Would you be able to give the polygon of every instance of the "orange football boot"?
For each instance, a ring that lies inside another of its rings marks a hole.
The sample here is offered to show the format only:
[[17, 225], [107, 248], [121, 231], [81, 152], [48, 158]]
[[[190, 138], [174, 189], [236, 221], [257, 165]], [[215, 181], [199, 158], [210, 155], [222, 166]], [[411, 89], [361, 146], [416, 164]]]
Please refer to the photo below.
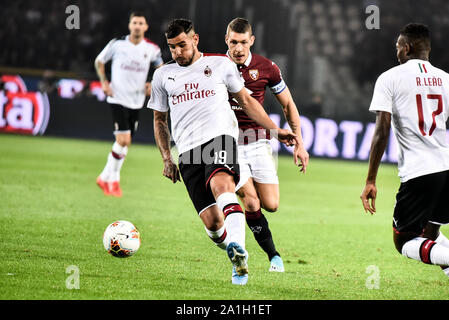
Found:
[[120, 187], [119, 181], [115, 181], [110, 183], [109, 184], [110, 195], [117, 197], [121, 197], [122, 195], [122, 191]]
[[98, 175], [96, 182], [98, 186], [102, 189], [105, 195], [111, 195], [109, 183], [104, 181]]

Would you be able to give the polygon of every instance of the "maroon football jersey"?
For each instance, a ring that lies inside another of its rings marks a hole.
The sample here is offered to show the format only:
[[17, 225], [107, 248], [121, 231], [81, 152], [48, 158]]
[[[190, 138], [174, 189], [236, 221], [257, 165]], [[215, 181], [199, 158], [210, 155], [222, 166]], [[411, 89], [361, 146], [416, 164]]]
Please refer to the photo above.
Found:
[[[255, 98], [263, 107], [266, 89], [268, 86], [274, 94], [280, 94], [286, 87], [286, 85], [282, 78], [280, 70], [274, 62], [262, 56], [255, 54], [250, 54], [245, 64], [241, 65], [237, 65], [238, 69], [244, 78], [245, 86], [249, 91], [252, 97]], [[239, 144], [245, 144], [262, 139], [271, 139], [268, 130], [265, 130], [259, 125], [251, 119], [248, 116], [242, 109], [234, 98], [230, 97], [230, 102], [231, 106], [234, 111], [238, 121], [240, 131], [239, 140]]]

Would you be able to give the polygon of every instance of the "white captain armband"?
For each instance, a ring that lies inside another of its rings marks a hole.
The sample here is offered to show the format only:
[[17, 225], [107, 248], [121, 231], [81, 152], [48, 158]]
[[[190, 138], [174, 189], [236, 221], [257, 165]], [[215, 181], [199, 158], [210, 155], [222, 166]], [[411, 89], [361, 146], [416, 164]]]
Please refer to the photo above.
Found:
[[273, 94], [279, 94], [287, 87], [286, 84], [282, 78], [281, 80], [277, 85], [270, 87], [270, 91], [271, 90]]

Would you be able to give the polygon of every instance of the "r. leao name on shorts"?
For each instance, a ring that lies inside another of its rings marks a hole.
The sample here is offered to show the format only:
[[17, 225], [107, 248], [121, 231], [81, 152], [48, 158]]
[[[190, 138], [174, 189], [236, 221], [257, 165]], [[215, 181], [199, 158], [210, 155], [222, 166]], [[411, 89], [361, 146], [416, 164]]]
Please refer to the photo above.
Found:
[[442, 86], [442, 79], [438, 77], [416, 77], [416, 82], [417, 86]]
[[172, 105], [175, 105], [184, 102], [196, 99], [204, 99], [215, 95], [216, 94], [214, 90], [205, 89], [199, 90], [199, 83], [189, 83], [184, 85], [185, 88], [185, 92], [179, 95], [174, 95], [171, 97], [172, 101]]

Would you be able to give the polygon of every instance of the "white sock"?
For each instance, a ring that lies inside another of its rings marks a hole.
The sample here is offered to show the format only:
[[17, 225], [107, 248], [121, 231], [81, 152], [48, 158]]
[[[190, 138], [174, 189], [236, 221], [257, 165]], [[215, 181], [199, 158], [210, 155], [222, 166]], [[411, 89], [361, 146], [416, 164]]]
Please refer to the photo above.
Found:
[[440, 231], [439, 235], [435, 241], [437, 243], [440, 245], [445, 246], [443, 247], [448, 247], [449, 249], [449, 239], [447, 239]]
[[108, 155], [107, 162], [101, 174], [100, 173], [100, 178], [104, 181], [110, 182], [115, 181], [120, 181], [120, 171], [128, 151], [128, 146], [122, 146], [116, 142], [112, 145], [112, 151]]
[[214, 231], [209, 230], [205, 227], [206, 232], [213, 242], [220, 248], [224, 250], [225, 250], [230, 241], [229, 242], [229, 237], [226, 230], [225, 226], [224, 226], [218, 230]]
[[246, 223], [244, 214], [242, 209], [235, 194], [236, 193], [223, 193], [216, 198], [217, 206], [221, 209], [224, 214], [225, 218], [225, 225], [229, 238], [229, 242], [235, 242], [239, 244], [245, 250], [245, 231]]
[[420, 237], [417, 237], [403, 244], [402, 253], [403, 255], [409, 258], [429, 264], [432, 264], [442, 266], [449, 266], [449, 248], [443, 246], [429, 239]]
[[[447, 239], [440, 231], [439, 235], [435, 241], [438, 244], [442, 246], [447, 247], [449, 248], [449, 239]], [[445, 274], [449, 277], [449, 266], [441, 266], [442, 269]]]
[[445, 267], [441, 266], [442, 270], [446, 275], [447, 276], [449, 277], [449, 267], [443, 268]]

